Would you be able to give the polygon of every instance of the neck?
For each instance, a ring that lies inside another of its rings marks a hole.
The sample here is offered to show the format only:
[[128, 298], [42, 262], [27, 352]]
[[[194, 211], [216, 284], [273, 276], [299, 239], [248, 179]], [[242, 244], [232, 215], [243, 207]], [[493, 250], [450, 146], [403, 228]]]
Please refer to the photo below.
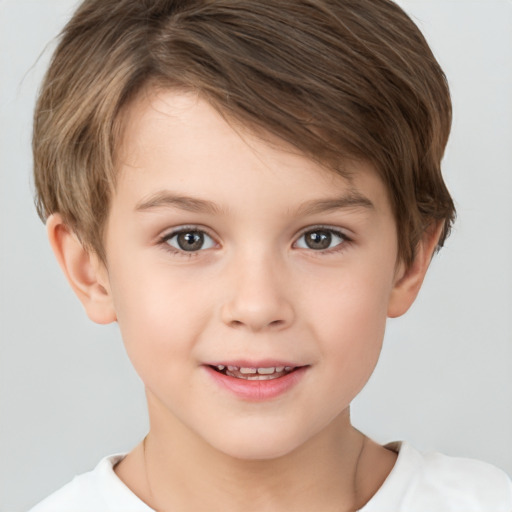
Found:
[[138, 459], [144, 475], [137, 494], [158, 512], [198, 510], [247, 511], [302, 511], [321, 510], [352, 511], [366, 502], [359, 484], [358, 468], [364, 451], [365, 437], [351, 426], [348, 409], [321, 432], [291, 452], [279, 457], [265, 460], [244, 460], [230, 456], [216, 449], [187, 429], [179, 421], [161, 422], [151, 417], [151, 431], [139, 451]]

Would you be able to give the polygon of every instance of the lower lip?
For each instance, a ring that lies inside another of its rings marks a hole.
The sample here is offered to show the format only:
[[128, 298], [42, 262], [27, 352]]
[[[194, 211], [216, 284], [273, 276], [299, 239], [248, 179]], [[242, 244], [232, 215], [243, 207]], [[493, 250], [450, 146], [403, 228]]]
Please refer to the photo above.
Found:
[[221, 387], [227, 390], [243, 400], [258, 402], [259, 401], [264, 401], [279, 397], [287, 392], [297, 385], [305, 374], [307, 367], [301, 367], [281, 377], [267, 380], [249, 380], [236, 378], [225, 375], [215, 370], [208, 366], [204, 367], [213, 380]]

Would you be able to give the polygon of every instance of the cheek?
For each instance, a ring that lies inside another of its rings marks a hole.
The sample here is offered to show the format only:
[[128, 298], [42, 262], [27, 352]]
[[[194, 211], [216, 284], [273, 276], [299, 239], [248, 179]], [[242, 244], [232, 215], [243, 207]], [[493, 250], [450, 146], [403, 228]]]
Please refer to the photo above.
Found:
[[351, 376], [347, 380], [353, 386], [353, 390], [360, 390], [371, 374], [377, 362], [382, 345], [386, 325], [388, 300], [391, 289], [386, 280], [376, 273], [358, 273], [354, 271], [328, 284], [321, 294], [325, 299], [321, 301], [316, 293], [317, 300], [311, 300], [309, 307], [317, 319], [314, 324], [315, 337], [322, 342], [320, 348], [327, 363], [334, 363], [335, 370], [340, 375]]
[[[203, 327], [200, 312], [203, 308], [199, 307], [197, 291], [190, 283], [186, 284], [173, 277], [169, 271], [161, 268], [153, 263], [152, 265], [126, 265], [116, 276], [112, 276], [114, 301], [119, 325], [127, 353], [139, 375], [146, 381], [149, 374], [157, 379], [156, 369], [165, 364], [169, 369], [182, 366], [185, 356], [190, 360], [192, 350]], [[135, 268], [139, 269], [136, 273]]]
[[375, 328], [381, 330], [387, 316], [387, 310], [391, 289], [390, 272], [369, 271], [369, 265], [360, 265], [360, 267], [350, 267], [330, 275], [328, 279], [320, 280], [308, 287], [308, 302], [305, 308], [315, 312], [314, 316], [320, 319], [319, 324], [326, 329], [330, 329], [332, 336], [340, 335], [354, 337], [366, 337], [365, 334]]

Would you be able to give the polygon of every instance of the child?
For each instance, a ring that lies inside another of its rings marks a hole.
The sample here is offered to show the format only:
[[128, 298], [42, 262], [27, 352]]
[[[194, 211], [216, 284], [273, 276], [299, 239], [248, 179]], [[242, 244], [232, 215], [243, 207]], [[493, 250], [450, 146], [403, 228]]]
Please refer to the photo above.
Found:
[[267, 0], [86, 0], [67, 25], [45, 81], [36, 111], [34, 137], [35, 172], [39, 213], [46, 221], [51, 245], [71, 285], [93, 322], [118, 322], [127, 351], [146, 388], [151, 432], [129, 454], [106, 457], [95, 470], [79, 477], [36, 507], [33, 511], [209, 511], [220, 510], [367, 511], [511, 511], [512, 486], [506, 474], [484, 463], [419, 452], [405, 442], [380, 447], [350, 424], [349, 405], [371, 375], [381, 350], [386, 318], [403, 315], [415, 299], [434, 251], [443, 244], [454, 217], [454, 206], [440, 174], [440, 163], [450, 130], [451, 108], [445, 77], [413, 22], [389, 0], [285, 0], [278, 2]]

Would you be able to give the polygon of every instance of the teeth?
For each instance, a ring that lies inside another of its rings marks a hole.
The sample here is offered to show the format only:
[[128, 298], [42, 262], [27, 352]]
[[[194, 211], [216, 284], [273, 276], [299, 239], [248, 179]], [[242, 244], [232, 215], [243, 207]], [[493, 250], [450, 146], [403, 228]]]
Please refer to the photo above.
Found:
[[258, 368], [254, 367], [241, 367], [229, 365], [216, 365], [215, 368], [220, 371], [225, 371], [226, 375], [237, 378], [242, 378], [248, 380], [266, 380], [280, 377], [283, 372], [289, 372], [296, 368], [291, 366], [269, 367], [262, 367]]
[[239, 374], [235, 374], [231, 372], [227, 371], [226, 374], [228, 376], [233, 377], [238, 379], [254, 381], [269, 380], [276, 379], [280, 377], [280, 375], [273, 373], [275, 374], [269, 375], [258, 375], [260, 374], [245, 375], [243, 376]]
[[227, 367], [223, 365], [219, 365], [216, 367], [220, 370], [226, 369], [225, 373], [227, 376], [245, 380], [267, 380], [276, 379], [282, 376], [285, 371], [288, 372], [292, 371], [295, 367], [288, 366], [286, 367], [264, 367], [260, 368], [248, 367], [240, 367], [228, 365]]
[[271, 368], [259, 368], [257, 369], [257, 373], [261, 375], [269, 375], [274, 373], [276, 369], [273, 367], [269, 367]]
[[245, 374], [255, 374], [259, 371], [255, 368], [249, 368], [241, 367], [240, 369], [240, 373]]

